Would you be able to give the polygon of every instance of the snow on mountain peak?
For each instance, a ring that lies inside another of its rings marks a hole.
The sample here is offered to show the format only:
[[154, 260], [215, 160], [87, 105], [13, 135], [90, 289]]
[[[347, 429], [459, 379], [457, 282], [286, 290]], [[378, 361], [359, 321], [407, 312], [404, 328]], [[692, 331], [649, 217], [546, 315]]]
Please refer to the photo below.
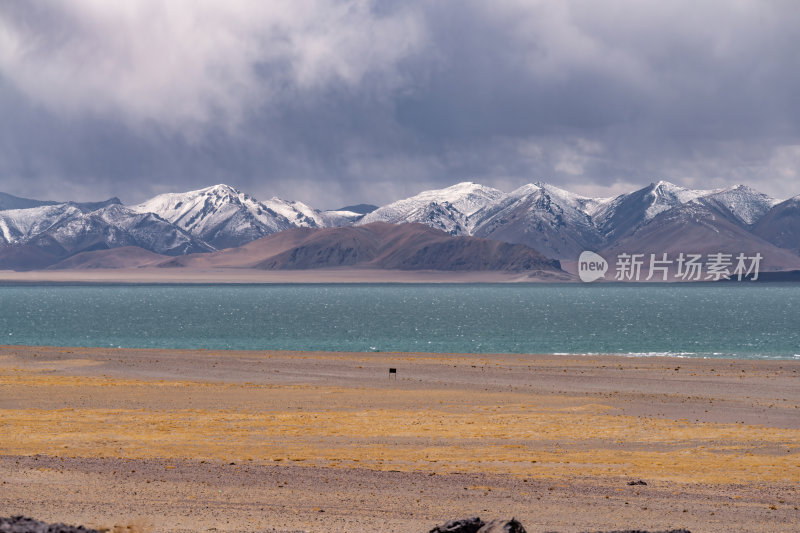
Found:
[[[529, 187], [535, 187], [544, 191], [553, 199], [562, 206], [568, 206], [588, 216], [593, 216], [601, 208], [615, 198], [597, 198], [589, 197], [574, 193], [548, 183], [540, 181]], [[528, 186], [522, 186], [519, 190]]]
[[224, 184], [213, 186], [184, 193], [165, 193], [130, 208], [139, 213], [154, 213], [184, 230], [216, 247], [222, 247], [238, 245], [293, 226], [286, 218], [250, 196]]
[[471, 182], [463, 182], [443, 189], [424, 191], [414, 196], [388, 204], [364, 216], [358, 223], [363, 224], [379, 221], [393, 223], [420, 222], [456, 235], [469, 234], [474, 223], [469, 219], [486, 207], [494, 204], [506, 196], [501, 190]]
[[513, 198], [521, 198], [540, 191], [543, 188], [538, 184], [529, 183], [522, 186], [518, 188], [507, 194], [508, 197]]
[[240, 191], [233, 187], [226, 184], [216, 184], [203, 190], [210, 191], [228, 193], [232, 193], [239, 194]]
[[278, 197], [274, 197], [262, 204], [277, 213], [286, 218], [292, 225], [300, 227], [326, 227], [325, 222], [319, 211], [301, 202], [284, 200]]
[[576, 194], [566, 190], [544, 182], [539, 182], [535, 184], [548, 193], [552, 197], [556, 197], [559, 201], [582, 211], [587, 203], [588, 203], [594, 200], [591, 198]]
[[448, 202], [454, 206], [462, 213], [468, 217], [486, 205], [503, 197], [506, 194], [497, 189], [472, 182], [462, 182], [443, 189], [437, 190], [424, 191], [415, 197], [421, 200], [431, 200], [441, 202]]
[[180, 200], [184, 199], [211, 198], [216, 198], [222, 200], [235, 201], [243, 197], [248, 196], [235, 188], [225, 184], [219, 184], [207, 187], [182, 193], [168, 193], [160, 195], [148, 201], [152, 201], [156, 198], [172, 198]]
[[662, 180], [654, 184], [651, 184], [652, 189], [650, 195], [653, 199], [650, 206], [645, 212], [645, 219], [650, 220], [661, 213], [679, 205], [685, 204], [696, 201], [700, 198], [709, 194], [716, 192], [715, 190], [693, 190], [672, 183], [667, 181]]
[[58, 224], [81, 215], [81, 211], [76, 207], [66, 203], [36, 207], [0, 211], [0, 242], [13, 243], [23, 242], [35, 235], [43, 232]]
[[779, 201], [743, 185], [711, 190], [694, 190], [662, 180], [633, 192], [610, 199], [585, 197], [544, 182], [526, 184], [509, 193], [470, 181], [458, 183], [442, 189], [427, 190], [381, 207], [365, 215], [355, 211], [320, 211], [301, 202], [284, 200], [277, 197], [261, 202], [229, 185], [219, 184], [188, 192], [162, 194], [135, 206], [123, 207], [116, 199], [90, 203], [66, 203], [21, 209], [0, 211], [0, 243], [15, 245], [33, 242], [57, 242], [66, 250], [76, 250], [102, 242], [106, 246], [138, 245], [160, 253], [178, 254], [240, 245], [270, 234], [294, 227], [331, 227], [382, 221], [392, 223], [419, 222], [455, 235], [475, 235], [528, 244], [553, 257], [572, 257], [576, 250], [595, 248], [606, 242], [629, 235], [648, 224], [660, 213], [686, 205], [688, 214], [703, 211], [751, 230]]
[[730, 188], [713, 191], [703, 197], [706, 202], [721, 210], [726, 211], [745, 225], [753, 225], [773, 207], [781, 201], [741, 184]]

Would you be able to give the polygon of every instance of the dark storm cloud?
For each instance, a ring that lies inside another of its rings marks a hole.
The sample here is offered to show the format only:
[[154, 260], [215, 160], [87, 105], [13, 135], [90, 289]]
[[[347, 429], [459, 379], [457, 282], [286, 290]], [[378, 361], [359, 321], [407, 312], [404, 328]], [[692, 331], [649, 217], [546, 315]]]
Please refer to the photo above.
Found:
[[530, 181], [544, 180], [587, 194], [611, 194], [663, 179], [706, 189], [743, 182], [777, 196], [800, 194], [800, 62], [798, 58], [800, 9], [794, 1], [712, 2], [577, 2], [495, 1], [388, 2], [312, 0], [283, 3], [245, 2], [144, 2], [121, 4], [77, 0], [59, 5], [35, 2], [0, 2], [0, 191], [36, 197], [91, 199], [114, 194], [131, 203], [160, 192], [185, 190], [225, 182], [264, 198], [275, 194], [323, 207], [358, 201], [384, 202], [425, 189], [469, 179], [508, 189]]

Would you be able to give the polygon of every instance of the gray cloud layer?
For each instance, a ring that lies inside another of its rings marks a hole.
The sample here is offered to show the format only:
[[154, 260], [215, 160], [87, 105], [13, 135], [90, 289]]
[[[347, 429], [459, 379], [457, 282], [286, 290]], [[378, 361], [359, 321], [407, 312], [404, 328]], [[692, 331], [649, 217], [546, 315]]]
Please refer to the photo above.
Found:
[[360, 201], [385, 202], [425, 189], [471, 179], [506, 189], [541, 179], [586, 194], [612, 194], [664, 179], [700, 189], [744, 182], [781, 198], [800, 193], [800, 12], [796, 1], [535, 1], [527, 0], [404, 2], [297, 0], [292, 2], [144, 0], [122, 3], [81, 0], [59, 3], [34, 1], [0, 1], [0, 191], [36, 197], [93, 199], [114, 194], [131, 203], [161, 192], [185, 190], [225, 182], [265, 198], [276, 194], [322, 207]]

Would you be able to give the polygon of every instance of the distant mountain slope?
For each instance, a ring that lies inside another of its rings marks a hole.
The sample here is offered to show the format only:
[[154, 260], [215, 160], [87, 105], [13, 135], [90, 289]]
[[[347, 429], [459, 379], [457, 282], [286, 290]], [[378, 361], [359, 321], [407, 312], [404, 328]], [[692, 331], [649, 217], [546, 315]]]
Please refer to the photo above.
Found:
[[354, 224], [363, 218], [363, 214], [354, 211], [340, 210], [330, 210], [326, 211], [321, 211], [319, 215], [323, 224], [318, 227], [340, 227]]
[[743, 227], [747, 227], [755, 223], [769, 211], [776, 201], [764, 194], [742, 185], [726, 189], [710, 190], [693, 190], [678, 186], [668, 182], [662, 181], [633, 192], [621, 195], [602, 205], [594, 214], [595, 223], [606, 240], [612, 242], [618, 240], [647, 225], [661, 213], [687, 205], [702, 205], [711, 209], [717, 214]]
[[225, 250], [218, 253], [179, 257], [162, 263], [162, 267], [229, 267], [275, 269], [299, 269], [353, 267], [410, 270], [536, 271], [561, 272], [558, 261], [548, 259], [529, 247], [470, 237], [458, 237], [415, 223], [399, 225], [378, 222], [362, 226], [318, 229], [298, 228], [263, 238], [233, 250]]
[[510, 193], [495, 205], [484, 209], [473, 231], [474, 235], [508, 242], [525, 244], [549, 256], [561, 259], [576, 257], [585, 249], [595, 249], [602, 243], [602, 239], [590, 216], [584, 211], [592, 203], [591, 199], [570, 194], [565, 191], [546, 184], [539, 183], [535, 185], [526, 185]]
[[166, 256], [135, 246], [126, 246], [117, 248], [91, 251], [79, 253], [48, 267], [49, 270], [75, 269], [102, 269], [125, 268], [134, 268], [157, 263], [165, 260]]
[[663, 181], [661, 181], [628, 194], [619, 195], [596, 211], [594, 218], [595, 224], [605, 239], [611, 241], [622, 238], [644, 225], [661, 213], [697, 199], [712, 191], [694, 191]]
[[153, 213], [138, 213], [126, 207], [119, 205], [113, 205], [86, 215], [96, 217], [109, 225], [124, 230], [131, 238], [134, 246], [138, 246], [159, 254], [172, 255], [180, 255], [190, 253], [199, 253], [212, 251], [211, 247], [203, 241], [196, 239], [191, 235]]
[[374, 211], [379, 207], [371, 204], [357, 204], [355, 205], [350, 205], [342, 207], [332, 211], [351, 212], [356, 213], [361, 215], [365, 215]]
[[0, 268], [23, 269], [42, 268], [78, 253], [127, 246], [139, 246], [160, 254], [173, 255], [212, 251], [211, 247], [193, 237], [179, 228], [151, 213], [137, 213], [119, 204], [117, 198], [105, 202], [87, 203], [67, 203], [17, 210], [0, 211], [0, 243], [5, 245], [0, 250]]
[[324, 227], [335, 227], [348, 225], [360, 219], [362, 215], [358, 213], [344, 210], [326, 211], [321, 211], [310, 207], [302, 202], [284, 200], [277, 197], [274, 197], [262, 204], [268, 208], [284, 216], [289, 222], [292, 227], [309, 227], [313, 228]]
[[5, 193], [0, 192], [0, 211], [14, 209], [25, 209], [57, 204], [59, 202], [49, 201], [44, 201], [22, 198]]
[[777, 200], [744, 185], [737, 186], [708, 194], [701, 198], [703, 202], [715, 208], [724, 214], [729, 214], [731, 219], [743, 226], [752, 226], [768, 213], [772, 207], [779, 203]]
[[753, 229], [754, 234], [777, 246], [791, 251], [796, 254], [800, 254], [800, 195], [777, 204], [764, 216], [760, 219]]
[[701, 203], [689, 203], [660, 213], [647, 224], [630, 231], [626, 236], [605, 249], [601, 255], [612, 258], [621, 253], [643, 253], [648, 263], [651, 252], [658, 258], [665, 252], [674, 260], [680, 253], [708, 255], [718, 253], [736, 254], [741, 253], [752, 256], [759, 252], [763, 258], [760, 271], [777, 270], [790, 270], [800, 268], [800, 257], [777, 247], [748, 231], [726, 217], [721, 217], [717, 211], [710, 207]]
[[14, 244], [0, 243], [0, 270], [14, 270], [19, 271], [43, 269], [59, 261], [60, 257], [53, 254], [46, 250], [30, 244]]

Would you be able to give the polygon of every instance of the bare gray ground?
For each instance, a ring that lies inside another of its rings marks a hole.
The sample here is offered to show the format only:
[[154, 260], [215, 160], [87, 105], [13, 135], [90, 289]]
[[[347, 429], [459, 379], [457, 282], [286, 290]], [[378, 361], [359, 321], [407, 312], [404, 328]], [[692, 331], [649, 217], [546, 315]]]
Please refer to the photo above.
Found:
[[800, 493], [797, 486], [741, 485], [713, 486], [651, 483], [646, 486], [627, 486], [627, 479], [582, 478], [553, 481], [480, 474], [431, 475], [427, 473], [376, 472], [368, 470], [267, 466], [249, 466], [169, 461], [177, 468], [165, 471], [163, 462], [147, 461], [54, 458], [42, 457], [3, 457], [0, 461], [0, 516], [20, 513], [46, 520], [80, 524], [97, 516], [118, 517], [118, 522], [156, 523], [159, 531], [263, 531], [267, 530], [424, 532], [447, 519], [471, 515], [518, 518], [530, 532], [554, 531], [571, 532], [633, 528], [662, 529], [685, 527], [694, 532], [735, 531], [796, 532]]

